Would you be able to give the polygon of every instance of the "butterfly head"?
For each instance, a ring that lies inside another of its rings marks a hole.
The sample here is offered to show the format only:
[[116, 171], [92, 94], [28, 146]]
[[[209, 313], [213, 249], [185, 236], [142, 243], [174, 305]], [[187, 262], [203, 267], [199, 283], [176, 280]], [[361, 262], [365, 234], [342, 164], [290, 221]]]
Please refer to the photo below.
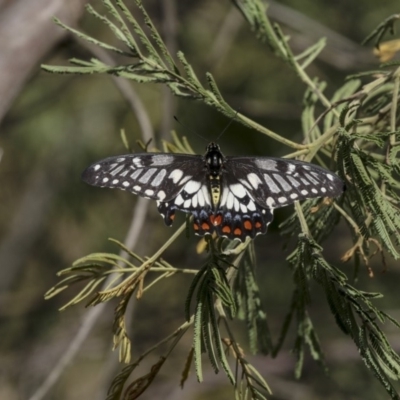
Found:
[[204, 156], [206, 164], [210, 174], [215, 176], [220, 175], [221, 169], [224, 162], [224, 157], [222, 153], [221, 152], [219, 145], [213, 142], [212, 142], [207, 146], [206, 151], [205, 156]]

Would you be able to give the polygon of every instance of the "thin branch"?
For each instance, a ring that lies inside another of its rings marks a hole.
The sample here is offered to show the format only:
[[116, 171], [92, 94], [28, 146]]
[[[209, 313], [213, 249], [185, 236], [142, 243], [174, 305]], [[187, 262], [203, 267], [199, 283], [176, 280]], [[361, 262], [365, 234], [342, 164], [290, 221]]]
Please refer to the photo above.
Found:
[[[148, 114], [140, 98], [137, 94], [129, 80], [121, 77], [110, 75], [115, 85], [128, 103], [137, 119], [141, 132], [142, 140], [147, 143], [154, 138], [154, 131]], [[100, 47], [92, 44], [74, 35], [71, 35], [80, 45], [88, 50], [103, 62], [111, 66], [116, 66], [117, 64], [107, 51]]]
[[[56, 383], [66, 368], [75, 357], [100, 316], [104, 313], [107, 303], [101, 303], [89, 310], [84, 316], [79, 330], [75, 336], [71, 341], [69, 347], [64, 351], [62, 356], [57, 363], [51, 370], [42, 384], [28, 400], [42, 400]], [[139, 198], [135, 206], [130, 226], [124, 243], [127, 248], [133, 249], [136, 245], [146, 217], [148, 205], [148, 200]], [[111, 274], [104, 283], [102, 288], [105, 288], [114, 277]], [[120, 254], [121, 256], [126, 253], [121, 250]]]
[[74, 26], [83, 13], [84, 5], [88, 0], [63, 1], [57, 0], [37, 0], [33, 1], [16, 0], [8, 2], [8, 6], [1, 10], [0, 19], [0, 35], [1, 39], [0, 54], [0, 108], [0, 122], [8, 112], [18, 94], [22, 91], [27, 81], [31, 76], [33, 71], [38, 71], [38, 62], [65, 36], [65, 32], [54, 25], [51, 19], [54, 15], [58, 15], [69, 25]]
[[[163, 29], [165, 37], [165, 43], [171, 55], [175, 56], [177, 52], [177, 42], [176, 35], [177, 37], [178, 20], [175, 0], [162, 0], [163, 18]], [[162, 100], [161, 104], [162, 108], [161, 131], [161, 139], [164, 140], [170, 137], [170, 133], [173, 126], [173, 117], [176, 113], [177, 102], [176, 98], [167, 86], [162, 86]]]
[[232, 45], [235, 41], [237, 35], [240, 29], [243, 24], [243, 19], [238, 11], [235, 7], [231, 6], [228, 12], [227, 12], [213, 41], [213, 45], [209, 53], [206, 64], [208, 65], [210, 69], [216, 69], [223, 61], [225, 57]]
[[[75, 356], [81, 346], [106, 306], [105, 302], [104, 304], [100, 304], [93, 308], [85, 315], [80, 329], [72, 341], [70, 346], [44, 382], [30, 399], [32, 400], [40, 400], [55, 384], [67, 366]], [[154, 137], [152, 126], [148, 115], [140, 99], [127, 79], [112, 76], [114, 83], [131, 106], [134, 113], [137, 117], [141, 130], [143, 141], [147, 142]], [[142, 198], [139, 198], [134, 209], [134, 214], [127, 234], [124, 242], [127, 249], [133, 249], [137, 242], [147, 214], [148, 201]], [[114, 61], [108, 53], [99, 47], [91, 45], [83, 40], [76, 38], [80, 44], [89, 50], [98, 58], [111, 65], [115, 65]], [[103, 284], [102, 289], [106, 288], [110, 282], [114, 278], [111, 274]], [[125, 251], [121, 251], [120, 256], [125, 257], [129, 256]]]
[[291, 43], [298, 48], [307, 48], [322, 37], [327, 37], [327, 46], [321, 53], [318, 58], [338, 69], [345, 70], [357, 68], [361, 70], [375, 64], [375, 60], [370, 50], [365, 48], [353, 41], [295, 9], [279, 2], [271, 0], [269, 0], [268, 14], [272, 19], [282, 23], [297, 32], [291, 35]]

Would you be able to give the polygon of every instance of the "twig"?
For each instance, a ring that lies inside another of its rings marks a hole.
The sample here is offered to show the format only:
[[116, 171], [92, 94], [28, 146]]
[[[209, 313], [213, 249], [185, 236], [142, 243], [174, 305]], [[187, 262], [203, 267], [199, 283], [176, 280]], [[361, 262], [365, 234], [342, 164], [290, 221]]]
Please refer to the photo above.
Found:
[[308, 236], [310, 236], [310, 234], [308, 226], [305, 219], [303, 211], [299, 202], [297, 201], [296, 200], [294, 204], [296, 211], [297, 215], [299, 219], [302, 231], [302, 232]]
[[[29, 400], [41, 400], [55, 384], [67, 366], [75, 356], [106, 306], [106, 302], [96, 306], [88, 311], [83, 319], [80, 329], [71, 342], [69, 348], [65, 351], [63, 356], [54, 367], [43, 383], [35, 392]], [[146, 111], [141, 101], [128, 81], [122, 78], [112, 77], [113, 81], [131, 106], [133, 111], [137, 117], [141, 129], [143, 140], [146, 142], [154, 136], [150, 120]], [[125, 239], [126, 248], [133, 249], [137, 242], [147, 213], [148, 201], [144, 199], [139, 198], [134, 209], [134, 213], [131, 224]], [[114, 63], [111, 57], [102, 49], [88, 44], [83, 41], [80, 43], [94, 53], [98, 58], [110, 63]], [[113, 278], [111, 274], [104, 283], [102, 287], [105, 289]], [[121, 251], [120, 256], [126, 256], [125, 252]]]
[[[112, 75], [111, 78], [122, 95], [127, 101], [136, 117], [141, 130], [142, 140], [147, 143], [154, 138], [154, 131], [148, 114], [140, 98], [137, 94], [129, 80]], [[115, 66], [116, 63], [109, 53], [100, 47], [91, 44], [74, 35], [70, 35], [79, 43], [79, 45], [85, 48], [95, 55], [98, 59], [111, 66]]]
[[[175, 0], [162, 0], [163, 18], [163, 29], [165, 36], [165, 43], [171, 56], [175, 56], [177, 52], [177, 43], [176, 39], [178, 23], [177, 18], [177, 13]], [[162, 107], [161, 130], [161, 139], [165, 139], [170, 136], [170, 132], [173, 125], [173, 117], [176, 112], [176, 98], [167, 86], [162, 86]]]
[[218, 32], [217, 32], [213, 41], [213, 45], [209, 53], [207, 60], [207, 64], [211, 70], [215, 70], [222, 62], [230, 48], [234, 42], [237, 35], [240, 29], [243, 24], [243, 19], [240, 14], [236, 8], [232, 6], [226, 14], [224, 19], [220, 25]]
[[[55, 384], [66, 368], [78, 352], [86, 338], [89, 334], [100, 316], [103, 314], [104, 310], [108, 303], [101, 303], [89, 310], [84, 316], [79, 330], [75, 336], [71, 341], [69, 347], [63, 353], [63, 355], [52, 369], [45, 380], [42, 384], [28, 400], [41, 400]], [[129, 248], [134, 248], [136, 244], [147, 213], [148, 202], [145, 199], [139, 198], [134, 209], [134, 212], [130, 227], [127, 234], [125, 244]], [[109, 281], [114, 278], [111, 274], [104, 283], [102, 288], [107, 287]], [[121, 250], [120, 255], [124, 254], [125, 252]]]

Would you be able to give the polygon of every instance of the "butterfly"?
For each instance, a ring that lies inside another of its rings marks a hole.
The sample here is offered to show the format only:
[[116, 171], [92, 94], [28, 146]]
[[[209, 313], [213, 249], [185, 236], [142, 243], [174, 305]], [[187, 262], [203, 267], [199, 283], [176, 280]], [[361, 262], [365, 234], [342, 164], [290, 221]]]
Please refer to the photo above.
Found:
[[93, 186], [122, 189], [146, 198], [156, 200], [158, 209], [168, 227], [172, 225], [176, 210], [192, 214], [194, 233], [201, 236], [214, 233], [220, 236], [243, 241], [248, 237], [253, 238], [257, 235], [266, 233], [267, 229], [273, 218], [273, 209], [291, 204], [298, 200], [321, 197], [335, 197], [341, 195], [344, 189], [344, 183], [336, 174], [316, 165], [296, 160], [262, 157], [225, 157], [216, 143], [209, 143], [204, 155], [157, 153], [143, 153], [122, 155], [104, 159], [88, 167], [82, 174], [82, 180]]

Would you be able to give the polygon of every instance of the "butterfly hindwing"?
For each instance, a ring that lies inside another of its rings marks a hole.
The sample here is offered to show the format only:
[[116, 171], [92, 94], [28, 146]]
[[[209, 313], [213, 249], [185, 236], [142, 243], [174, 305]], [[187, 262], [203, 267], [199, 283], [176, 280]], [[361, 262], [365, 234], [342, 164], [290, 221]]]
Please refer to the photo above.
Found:
[[174, 218], [175, 209], [176, 210], [192, 214], [193, 218], [193, 225], [195, 233], [202, 236], [207, 233], [212, 233], [215, 229], [211, 221], [213, 213], [210, 193], [206, 175], [202, 173], [196, 175], [191, 177], [180, 190], [176, 197], [167, 202], [157, 202], [158, 210], [163, 217], [166, 224], [171, 225]]
[[256, 235], [265, 233], [269, 224], [273, 218], [273, 211], [256, 203], [244, 185], [238, 181], [236, 177], [227, 172], [222, 175], [222, 191], [219, 206], [212, 221], [214, 224], [217, 234], [232, 239], [237, 238], [243, 241], [247, 236], [254, 238]]

